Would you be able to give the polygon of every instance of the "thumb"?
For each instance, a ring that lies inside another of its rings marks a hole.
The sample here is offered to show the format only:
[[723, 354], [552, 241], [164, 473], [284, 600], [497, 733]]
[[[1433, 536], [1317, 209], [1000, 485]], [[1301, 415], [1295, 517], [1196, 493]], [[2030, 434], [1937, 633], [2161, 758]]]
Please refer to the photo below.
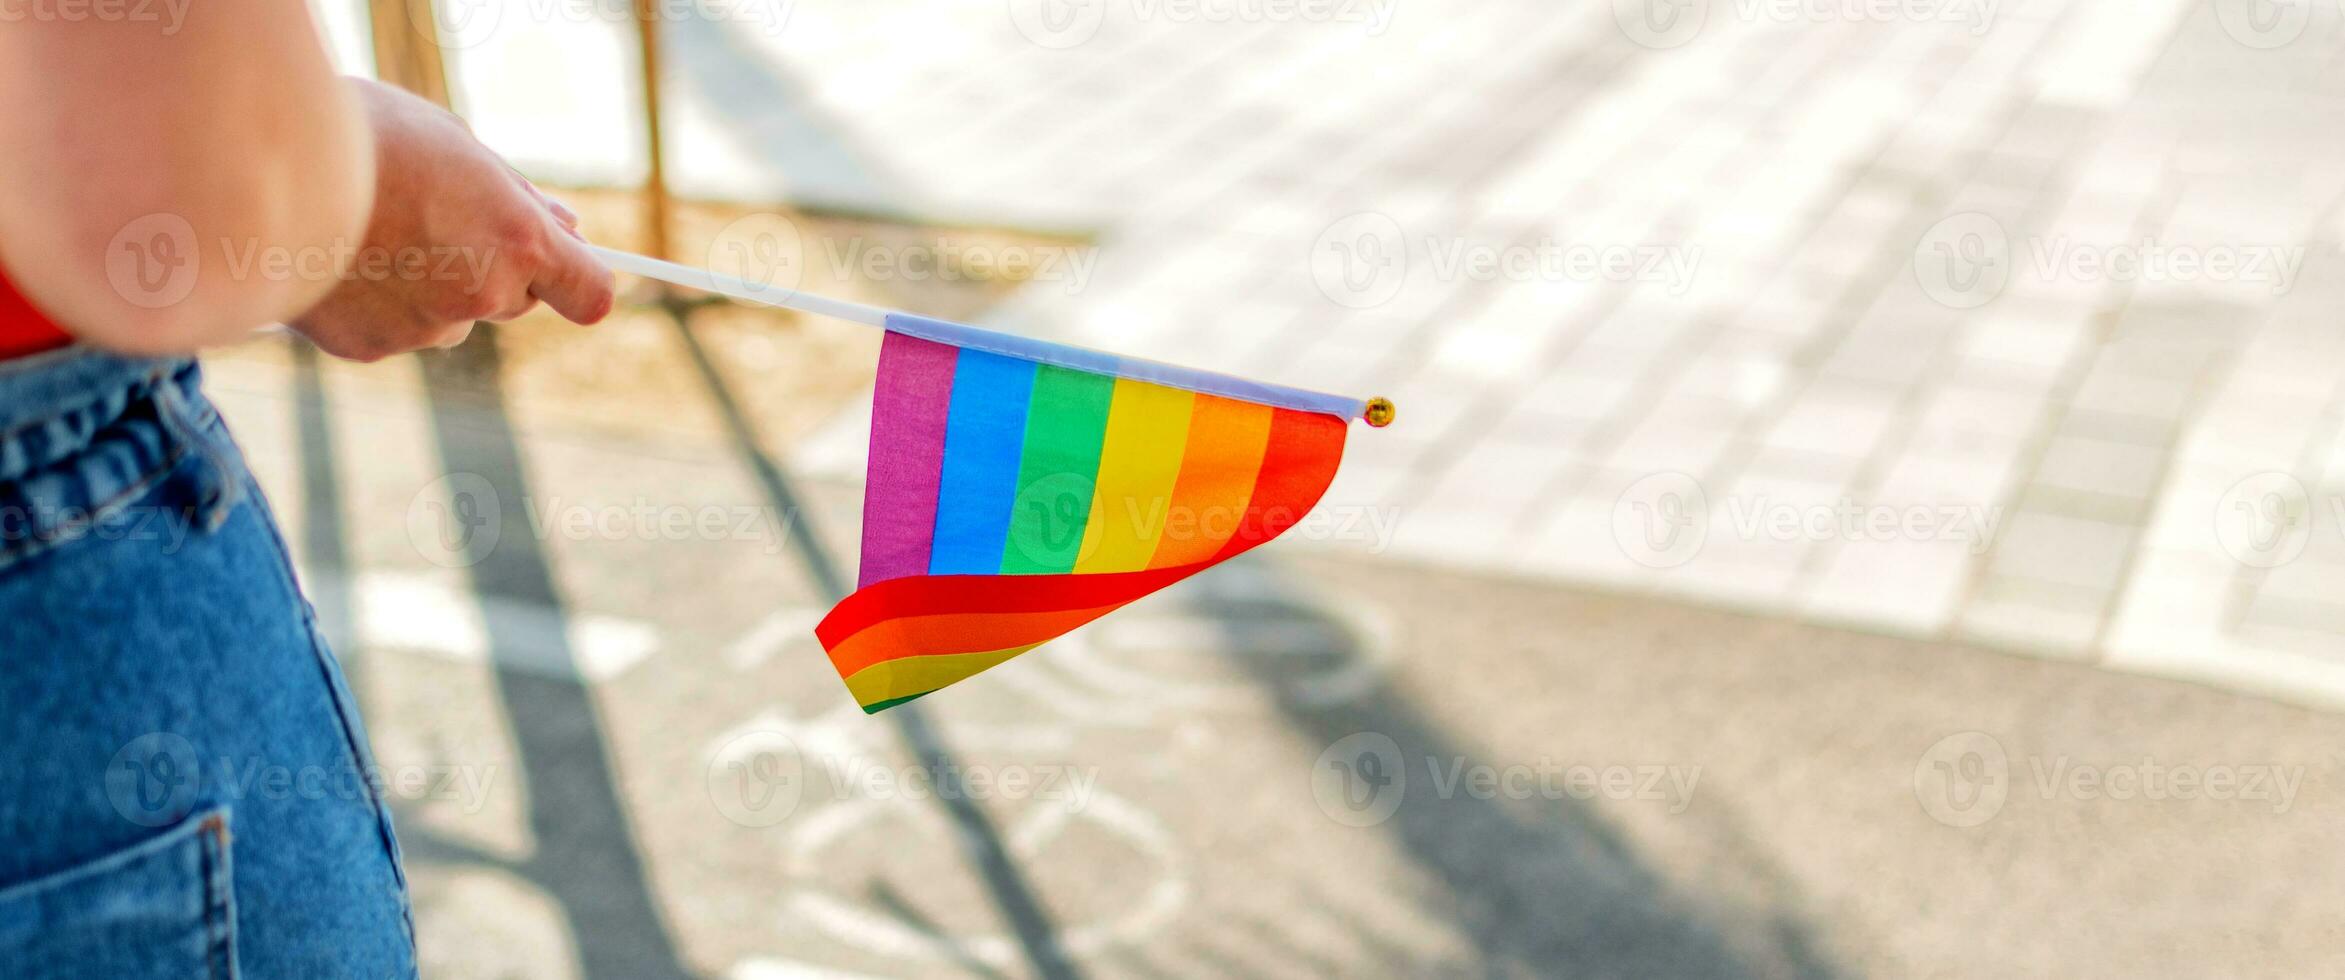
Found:
[[545, 219], [546, 258], [537, 269], [531, 283], [530, 293], [567, 319], [580, 324], [597, 323], [608, 315], [614, 303], [615, 282], [613, 273], [588, 252], [582, 241], [556, 226], [552, 217]]

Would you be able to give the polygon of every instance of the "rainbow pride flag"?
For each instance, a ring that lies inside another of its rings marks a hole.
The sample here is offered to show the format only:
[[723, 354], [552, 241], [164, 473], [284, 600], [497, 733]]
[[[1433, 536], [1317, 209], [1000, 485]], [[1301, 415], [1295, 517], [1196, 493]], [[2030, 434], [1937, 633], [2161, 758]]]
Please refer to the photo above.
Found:
[[858, 589], [832, 609], [815, 632], [851, 693], [866, 712], [878, 712], [965, 679], [1277, 536], [1303, 518], [1324, 494], [1340, 462], [1350, 417], [1389, 421], [1389, 403], [1368, 403], [1036, 341], [925, 318], [887, 315], [874, 401]]

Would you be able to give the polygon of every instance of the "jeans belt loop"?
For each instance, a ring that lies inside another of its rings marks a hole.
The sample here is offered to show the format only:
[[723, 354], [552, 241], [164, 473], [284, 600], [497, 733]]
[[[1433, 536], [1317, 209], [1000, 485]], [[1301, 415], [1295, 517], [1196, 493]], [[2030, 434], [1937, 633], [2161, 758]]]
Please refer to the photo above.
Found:
[[156, 372], [155, 385], [158, 413], [171, 435], [191, 446], [202, 456], [204, 464], [193, 478], [199, 481], [196, 506], [201, 513], [200, 526], [208, 532], [217, 530], [242, 500], [243, 490], [236, 468], [224, 447], [196, 422], [194, 407], [170, 369]]

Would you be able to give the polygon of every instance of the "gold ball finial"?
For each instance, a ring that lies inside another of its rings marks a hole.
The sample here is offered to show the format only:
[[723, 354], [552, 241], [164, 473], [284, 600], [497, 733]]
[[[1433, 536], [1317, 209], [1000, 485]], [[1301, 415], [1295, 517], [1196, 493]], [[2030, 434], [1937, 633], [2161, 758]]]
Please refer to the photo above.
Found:
[[1366, 405], [1363, 417], [1371, 427], [1386, 427], [1392, 423], [1396, 414], [1396, 408], [1390, 400], [1382, 397], [1377, 397], [1369, 400]]

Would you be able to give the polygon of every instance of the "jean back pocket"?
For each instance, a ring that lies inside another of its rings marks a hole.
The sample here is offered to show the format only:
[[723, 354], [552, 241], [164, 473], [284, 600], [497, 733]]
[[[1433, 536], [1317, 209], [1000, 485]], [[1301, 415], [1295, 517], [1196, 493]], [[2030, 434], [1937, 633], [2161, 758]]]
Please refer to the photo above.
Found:
[[229, 980], [236, 975], [228, 810], [219, 808], [195, 813], [157, 835], [83, 864], [0, 890], [0, 976], [21, 980], [103, 977], [122, 980]]

